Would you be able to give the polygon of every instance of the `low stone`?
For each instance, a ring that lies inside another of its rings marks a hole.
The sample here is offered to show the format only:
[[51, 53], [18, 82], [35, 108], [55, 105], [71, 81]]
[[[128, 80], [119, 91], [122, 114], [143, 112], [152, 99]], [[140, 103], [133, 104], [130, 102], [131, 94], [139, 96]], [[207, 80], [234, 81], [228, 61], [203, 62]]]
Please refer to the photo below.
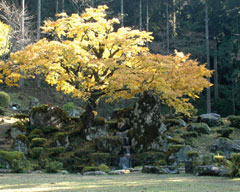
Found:
[[176, 160], [178, 163], [182, 163], [187, 161], [188, 160], [187, 153], [187, 152], [192, 150], [192, 147], [188, 146], [184, 146], [181, 148], [180, 149], [176, 154]]
[[108, 174], [102, 171], [94, 171], [92, 172], [87, 172], [83, 173], [84, 176], [97, 175], [106, 175]]
[[16, 127], [12, 127], [10, 131], [10, 134], [11, 138], [16, 139], [17, 136], [26, 134], [26, 132], [25, 131], [21, 131], [20, 128]]
[[102, 125], [104, 126], [93, 126], [85, 130], [86, 140], [91, 141], [97, 138], [107, 136], [109, 135], [109, 133], [106, 125]]
[[110, 171], [109, 174], [110, 175], [116, 175], [129, 174], [130, 172], [130, 170], [112, 170], [114, 171]]
[[199, 116], [199, 121], [207, 124], [211, 127], [213, 127], [218, 126], [222, 124], [221, 117], [219, 114], [213, 113], [206, 113], [208, 114], [203, 114]]
[[194, 172], [195, 175], [198, 176], [227, 176], [229, 171], [230, 170], [222, 167], [218, 167], [213, 165], [205, 165], [203, 166], [199, 166], [195, 167]]
[[0, 173], [11, 173], [13, 171], [10, 169], [0, 169]]
[[143, 173], [159, 174], [179, 174], [179, 171], [177, 167], [173, 166], [160, 166], [162, 167], [156, 166], [144, 166], [142, 170]]

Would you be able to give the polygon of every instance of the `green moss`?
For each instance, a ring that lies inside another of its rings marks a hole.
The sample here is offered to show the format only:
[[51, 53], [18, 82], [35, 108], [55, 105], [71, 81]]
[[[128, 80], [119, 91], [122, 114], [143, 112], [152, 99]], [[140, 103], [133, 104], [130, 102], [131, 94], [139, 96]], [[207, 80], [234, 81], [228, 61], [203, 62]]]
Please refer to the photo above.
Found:
[[33, 147], [31, 151], [32, 153], [32, 157], [36, 159], [40, 157], [43, 153], [44, 149], [43, 147], [34, 147], [34, 149]]
[[27, 129], [23, 122], [22, 121], [18, 121], [11, 125], [11, 128], [19, 128], [19, 130], [23, 131], [23, 132], [27, 130]]
[[96, 126], [103, 126], [105, 123], [105, 119], [102, 117], [96, 117], [93, 121], [93, 125]]
[[110, 165], [111, 161], [111, 158], [110, 153], [91, 153], [89, 156], [91, 166], [92, 165], [96, 165], [105, 164]]
[[47, 141], [47, 139], [43, 138], [33, 138], [31, 142], [32, 147], [41, 147], [45, 146], [45, 145]]
[[65, 147], [60, 146], [58, 147], [48, 148], [48, 152], [50, 156], [56, 156], [60, 154], [60, 153], [64, 153], [65, 151]]
[[104, 137], [100, 137], [95, 139], [97, 150], [98, 151], [108, 153], [116, 154], [120, 152], [122, 148], [122, 143], [120, 137], [116, 136], [108, 136]]
[[229, 116], [227, 119], [232, 123], [230, 125], [231, 127], [240, 128], [240, 116]]
[[33, 169], [32, 165], [31, 165], [30, 161], [26, 160], [20, 160], [14, 159], [12, 163], [11, 164], [12, 171], [16, 173], [24, 173], [30, 171], [34, 170]]
[[24, 154], [23, 152], [13, 151], [11, 152], [0, 150], [0, 158], [1, 158], [11, 163], [13, 160], [23, 160], [24, 158]]
[[118, 126], [118, 120], [116, 119], [111, 119], [113, 120], [105, 121], [105, 125], [106, 123], [108, 125], [110, 129], [116, 130]]
[[56, 132], [60, 130], [58, 127], [54, 126], [46, 126], [48, 127], [43, 127], [42, 129], [43, 133], [47, 134], [50, 133]]
[[198, 133], [194, 131], [191, 131], [187, 132], [183, 132], [181, 136], [181, 137], [185, 139], [190, 139], [188, 138], [194, 137], [194, 138], [198, 137]]

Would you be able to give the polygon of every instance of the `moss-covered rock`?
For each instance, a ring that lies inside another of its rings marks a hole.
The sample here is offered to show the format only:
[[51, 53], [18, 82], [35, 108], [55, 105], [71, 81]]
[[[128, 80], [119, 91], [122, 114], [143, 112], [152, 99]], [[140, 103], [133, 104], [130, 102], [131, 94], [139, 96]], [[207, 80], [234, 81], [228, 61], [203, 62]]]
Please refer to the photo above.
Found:
[[8, 93], [1, 91], [0, 94], [0, 107], [8, 107], [10, 103], [10, 95], [9, 97]]
[[95, 139], [97, 151], [106, 153], [110, 153], [114, 155], [120, 154], [122, 151], [122, 143], [120, 137], [116, 136], [108, 136], [104, 137], [100, 137]]
[[181, 136], [180, 138], [180, 135], [174, 135], [173, 137], [169, 136], [168, 138], [167, 136], [167, 139], [169, 143], [178, 144], [184, 144], [185, 142], [185, 138], [184, 140]]
[[66, 123], [70, 121], [70, 119], [67, 114], [68, 113], [64, 112], [61, 108], [48, 104], [44, 105], [41, 105], [32, 109], [29, 116], [30, 121], [30, 125], [34, 127], [56, 127], [61, 129], [65, 124]]
[[29, 118], [29, 115], [24, 113], [18, 113], [11, 115], [15, 118], [20, 120], [24, 120]]
[[96, 147], [95, 143], [86, 143], [83, 145], [79, 146], [77, 150], [75, 151], [75, 155], [81, 158], [89, 158], [90, 153], [94, 153], [96, 151]]
[[18, 128], [20, 131], [25, 132], [27, 129], [25, 125], [22, 121], [18, 121], [14, 123], [11, 125], [11, 128]]
[[91, 166], [92, 165], [98, 166], [102, 164], [110, 165], [111, 163], [111, 158], [110, 153], [91, 153], [89, 156]]
[[41, 147], [45, 146], [45, 145], [47, 141], [47, 139], [43, 138], [33, 138], [31, 142], [31, 146], [34, 147]]
[[183, 146], [184, 148], [184, 145], [178, 144], [176, 145], [170, 145], [169, 148], [168, 148], [171, 153], [175, 153], [179, 151]]
[[231, 122], [230, 126], [233, 127], [240, 129], [240, 116], [229, 116], [227, 119]]
[[199, 135], [204, 134], [209, 134], [211, 130], [207, 124], [205, 123], [191, 123], [187, 126], [187, 130], [189, 131], [193, 131], [198, 133]]
[[224, 137], [229, 138], [230, 134], [234, 131], [234, 128], [228, 127], [221, 127], [216, 130], [216, 131], [219, 135], [220, 133], [220, 137]]

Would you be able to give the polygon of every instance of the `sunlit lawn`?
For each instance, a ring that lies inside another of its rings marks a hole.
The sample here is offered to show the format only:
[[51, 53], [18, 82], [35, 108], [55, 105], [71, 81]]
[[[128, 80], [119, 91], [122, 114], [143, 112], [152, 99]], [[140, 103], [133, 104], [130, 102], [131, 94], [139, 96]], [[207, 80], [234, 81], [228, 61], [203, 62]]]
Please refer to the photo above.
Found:
[[240, 179], [233, 179], [221, 177], [197, 177], [185, 174], [175, 175], [159, 175], [136, 173], [132, 173], [127, 175], [113, 176], [85, 176], [75, 175], [39, 174], [0, 174], [0, 192], [240, 192]]

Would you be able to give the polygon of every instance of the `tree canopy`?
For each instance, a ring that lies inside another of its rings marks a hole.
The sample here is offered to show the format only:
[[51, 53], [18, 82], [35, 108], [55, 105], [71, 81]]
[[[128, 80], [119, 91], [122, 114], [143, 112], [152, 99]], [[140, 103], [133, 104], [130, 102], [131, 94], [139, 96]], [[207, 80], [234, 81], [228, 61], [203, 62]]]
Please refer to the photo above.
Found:
[[10, 42], [9, 44], [10, 35], [10, 26], [7, 25], [0, 21], [0, 56], [1, 56], [8, 53], [9, 51]]
[[[107, 6], [100, 6], [97, 8], [87, 8], [85, 12], [80, 15], [76, 14], [68, 16], [64, 13], [58, 15], [59, 18], [55, 21], [47, 20], [42, 28], [45, 37], [36, 43], [29, 45], [23, 50], [11, 54], [11, 59], [5, 63], [1, 63], [0, 69], [2, 73], [1, 79], [9, 85], [17, 85], [18, 79], [26, 77], [33, 77], [40, 74], [44, 76], [47, 83], [55, 85], [57, 90], [62, 91], [67, 94], [72, 94], [73, 96], [95, 101], [101, 97], [108, 95], [111, 99], [124, 98], [130, 98], [138, 93], [146, 91], [151, 91], [160, 96], [165, 103], [175, 108], [177, 112], [182, 112], [188, 115], [193, 106], [189, 102], [190, 98], [196, 99], [199, 93], [205, 88], [211, 85], [206, 78], [211, 76], [211, 72], [204, 65], [200, 65], [197, 61], [189, 59], [189, 55], [185, 55], [176, 51], [175, 56], [167, 56], [150, 54], [148, 49], [145, 45], [146, 41], [151, 41], [153, 38], [150, 33], [145, 31], [133, 30], [127, 27], [115, 28], [115, 24], [119, 24], [119, 20], [115, 18], [111, 19], [106, 19], [106, 12]], [[25, 74], [20, 74], [21, 70]]]

